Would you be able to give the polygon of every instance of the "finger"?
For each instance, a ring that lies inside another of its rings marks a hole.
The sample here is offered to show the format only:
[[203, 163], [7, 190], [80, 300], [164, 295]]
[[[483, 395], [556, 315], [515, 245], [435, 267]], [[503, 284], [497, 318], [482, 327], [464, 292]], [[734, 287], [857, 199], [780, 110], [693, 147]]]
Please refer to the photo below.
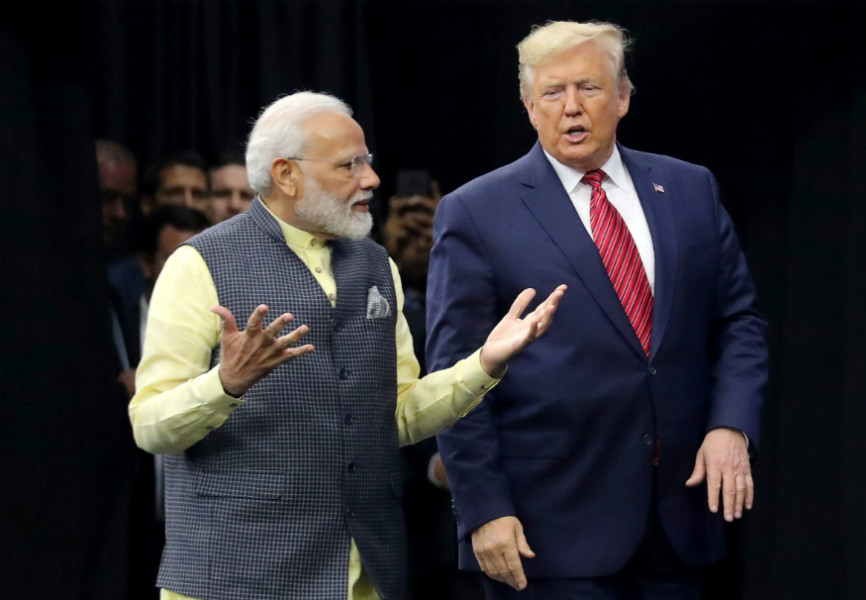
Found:
[[734, 514], [736, 510], [736, 482], [733, 474], [730, 470], [726, 470], [723, 474], [722, 479], [722, 484], [724, 515], [725, 521], [732, 522], [734, 519]]
[[688, 487], [694, 487], [700, 484], [704, 479], [706, 472], [706, 467], [702, 451], [699, 451], [696, 460], [694, 469], [691, 475], [685, 484]]
[[746, 486], [744, 474], [740, 473], [735, 476], [735, 493], [734, 516], [735, 519], [740, 519], [742, 516], [746, 493]]
[[514, 301], [507, 315], [512, 318], [517, 319], [524, 313], [529, 304], [535, 296], [535, 290], [531, 288], [527, 288], [520, 293]]
[[231, 312], [227, 308], [220, 306], [214, 306], [210, 310], [221, 318], [222, 330], [223, 333], [230, 333], [237, 332], [238, 330], [236, 322]]
[[536, 337], [543, 335], [549, 328], [553, 321], [553, 317], [557, 307], [556, 305], [551, 305], [546, 308], [544, 312], [540, 314], [536, 326]]
[[525, 536], [521, 531], [517, 538], [517, 547], [520, 554], [521, 555], [527, 558], [534, 558], [536, 553], [531, 549]]
[[754, 504], [754, 482], [751, 473], [747, 472], [744, 477], [746, 485], [745, 507], [747, 510], [751, 510]]
[[565, 284], [561, 284], [550, 294], [540, 306], [546, 307], [551, 306], [556, 307], [567, 289], [567, 287]]
[[721, 472], [716, 468], [705, 467], [706, 474], [707, 488], [708, 505], [711, 512], [716, 513], [719, 511], [719, 497], [721, 490], [722, 483], [721, 478]]
[[510, 586], [517, 590], [525, 589], [527, 582], [519, 555], [516, 546], [511, 548], [503, 554], [503, 559], [507, 572], [506, 576]]
[[275, 343], [281, 350], [289, 349], [291, 345], [299, 340], [309, 332], [309, 326], [305, 325], [300, 326], [289, 333], [276, 339], [275, 338]]
[[268, 311], [268, 307], [263, 304], [257, 307], [250, 316], [247, 322], [245, 333], [249, 335], [253, 335], [261, 332], [263, 320], [265, 315]]
[[276, 319], [264, 329], [264, 333], [269, 337], [276, 339], [279, 334], [294, 317], [289, 313], [285, 313]]

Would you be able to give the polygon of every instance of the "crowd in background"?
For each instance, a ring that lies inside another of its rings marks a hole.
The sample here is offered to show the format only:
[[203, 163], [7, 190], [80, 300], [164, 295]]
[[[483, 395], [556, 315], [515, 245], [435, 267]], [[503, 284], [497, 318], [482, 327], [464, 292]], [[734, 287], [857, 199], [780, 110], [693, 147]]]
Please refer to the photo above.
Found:
[[[256, 197], [248, 182], [244, 157], [239, 153], [226, 153], [210, 166], [198, 152], [186, 151], [160, 158], [142, 170], [134, 154], [126, 146], [111, 140], [97, 140], [96, 147], [103, 230], [118, 378], [132, 399], [135, 391], [135, 371], [144, 343], [149, 300], [159, 273], [171, 253], [195, 234], [245, 211]], [[459, 572], [456, 567], [455, 525], [444, 467], [433, 438], [402, 450], [405, 516], [408, 536], [411, 597], [420, 600], [438, 598], [465, 600], [483, 597], [478, 574]], [[400, 171], [397, 180], [397, 194], [388, 199], [386, 216], [374, 233], [401, 270], [405, 299], [404, 314], [412, 332], [416, 357], [424, 365], [426, 277], [433, 237], [433, 216], [441, 195], [437, 183], [426, 170]], [[161, 457], [138, 451], [137, 471], [129, 513], [130, 599], [158, 599], [158, 589], [154, 586], [164, 539]]]

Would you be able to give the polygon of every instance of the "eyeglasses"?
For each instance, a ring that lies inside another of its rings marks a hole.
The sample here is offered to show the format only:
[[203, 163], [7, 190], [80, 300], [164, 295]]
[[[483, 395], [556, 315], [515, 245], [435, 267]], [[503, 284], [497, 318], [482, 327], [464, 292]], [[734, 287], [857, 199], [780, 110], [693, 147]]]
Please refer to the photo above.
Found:
[[339, 163], [335, 163], [327, 159], [322, 159], [298, 157], [284, 157], [289, 160], [324, 162], [330, 162], [334, 166], [340, 168], [347, 168], [355, 176], [360, 176], [362, 170], [365, 165], [369, 165], [372, 169], [373, 157], [374, 157], [372, 153], [368, 153], [365, 155], [355, 155], [347, 162]]

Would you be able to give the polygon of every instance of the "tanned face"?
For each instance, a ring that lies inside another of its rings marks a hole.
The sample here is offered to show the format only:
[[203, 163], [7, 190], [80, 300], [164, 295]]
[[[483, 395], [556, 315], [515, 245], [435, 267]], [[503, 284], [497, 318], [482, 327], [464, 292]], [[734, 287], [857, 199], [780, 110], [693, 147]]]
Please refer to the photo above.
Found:
[[530, 95], [523, 100], [532, 123], [537, 130], [540, 142], [544, 149], [560, 162], [584, 172], [601, 167], [611, 156], [615, 144], [618, 121], [628, 112], [630, 98], [628, 90], [623, 90], [617, 85], [610, 55], [591, 41], [573, 48], [536, 69]]

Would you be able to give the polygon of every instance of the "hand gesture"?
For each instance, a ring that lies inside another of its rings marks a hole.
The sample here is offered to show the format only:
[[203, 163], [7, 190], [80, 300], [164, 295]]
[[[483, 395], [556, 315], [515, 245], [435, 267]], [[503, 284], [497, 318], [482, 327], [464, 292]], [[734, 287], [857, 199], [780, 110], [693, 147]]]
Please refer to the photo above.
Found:
[[490, 333], [482, 349], [481, 356], [481, 366], [489, 376], [499, 378], [504, 374], [508, 361], [521, 350], [546, 332], [550, 325], [559, 302], [568, 287], [564, 284], [559, 286], [541, 303], [530, 313], [521, 319], [522, 314], [536, 294], [535, 289], [527, 289], [520, 293], [512, 305], [509, 311]]
[[752, 509], [754, 497], [754, 483], [751, 473], [746, 440], [741, 432], [727, 428], [719, 428], [711, 431], [707, 434], [697, 456], [694, 470], [691, 476], [686, 482], [686, 486], [693, 487], [699, 485], [706, 477], [709, 509], [714, 513], [719, 511], [719, 495], [721, 491], [725, 520], [729, 522], [742, 517], [743, 509]]
[[284, 362], [296, 358], [314, 350], [313, 346], [309, 344], [297, 347], [289, 347], [309, 331], [309, 327], [304, 324], [286, 335], [278, 337], [280, 333], [294, 317], [289, 313], [285, 313], [271, 323], [267, 328], [263, 328], [264, 317], [268, 310], [265, 304], [258, 306], [250, 316], [244, 331], [239, 330], [233, 315], [228, 309], [218, 306], [210, 309], [222, 319], [220, 377], [225, 392], [232, 397], [240, 397], [254, 384]]
[[527, 582], [522, 565], [521, 556], [528, 558], [534, 558], [535, 554], [528, 545], [521, 522], [515, 516], [505, 516], [491, 521], [481, 526], [473, 532], [471, 538], [474, 553], [484, 573], [493, 579], [504, 583], [519, 591], [526, 587]]

